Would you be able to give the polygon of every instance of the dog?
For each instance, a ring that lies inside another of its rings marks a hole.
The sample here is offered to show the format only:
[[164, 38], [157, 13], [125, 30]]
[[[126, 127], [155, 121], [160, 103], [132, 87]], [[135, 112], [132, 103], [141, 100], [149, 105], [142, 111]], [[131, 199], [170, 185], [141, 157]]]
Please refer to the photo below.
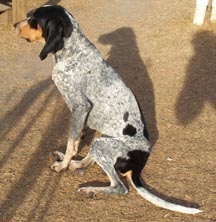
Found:
[[[144, 119], [138, 103], [135, 97], [131, 91], [124, 83], [121, 78], [113, 68], [103, 60], [102, 56], [93, 44], [84, 35], [79, 25], [74, 18], [67, 10], [60, 6], [45, 6], [35, 9], [28, 18], [15, 24], [15, 29], [18, 35], [30, 42], [42, 41], [45, 44], [39, 56], [42, 61], [51, 53], [54, 59], [54, 65], [52, 73], [52, 78], [63, 97], [71, 113], [71, 122], [65, 155], [57, 151], [54, 153], [58, 156], [58, 160], [53, 163], [51, 167], [54, 171], [59, 172], [66, 170], [68, 167], [73, 170], [79, 170], [84, 169], [96, 162], [108, 176], [110, 181], [110, 186], [104, 187], [83, 187], [78, 190], [88, 193], [127, 194], [129, 191], [121, 179], [120, 174], [129, 178], [132, 185], [140, 195], [157, 206], [174, 211], [191, 214], [195, 214], [201, 212], [201, 210], [171, 203], [158, 197], [146, 190], [142, 184], [140, 176], [151, 151], [147, 130], [144, 124]], [[71, 160], [77, 153], [81, 135], [83, 129], [86, 125], [90, 128], [100, 132], [101, 136], [93, 141], [87, 156], [80, 161]]]

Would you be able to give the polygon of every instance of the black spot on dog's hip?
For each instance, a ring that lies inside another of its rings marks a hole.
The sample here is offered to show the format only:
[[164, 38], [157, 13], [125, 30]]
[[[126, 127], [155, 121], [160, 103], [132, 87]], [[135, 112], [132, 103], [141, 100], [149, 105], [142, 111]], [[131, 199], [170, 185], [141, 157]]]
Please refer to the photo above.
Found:
[[132, 137], [132, 136], [136, 135], [137, 131], [135, 127], [129, 124], [127, 124], [127, 125], [123, 130], [123, 135], [127, 135]]

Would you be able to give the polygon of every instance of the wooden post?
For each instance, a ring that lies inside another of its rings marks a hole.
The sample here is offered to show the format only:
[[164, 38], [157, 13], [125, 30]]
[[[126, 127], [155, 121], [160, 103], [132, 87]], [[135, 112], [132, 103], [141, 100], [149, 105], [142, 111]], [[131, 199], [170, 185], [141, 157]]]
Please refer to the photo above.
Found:
[[7, 24], [11, 22], [12, 22], [12, 11], [11, 6], [6, 6], [8, 5], [2, 4], [0, 2], [0, 25]]
[[13, 23], [15, 23], [21, 20], [26, 18], [27, 10], [27, 0], [12, 0], [12, 4], [13, 18]]

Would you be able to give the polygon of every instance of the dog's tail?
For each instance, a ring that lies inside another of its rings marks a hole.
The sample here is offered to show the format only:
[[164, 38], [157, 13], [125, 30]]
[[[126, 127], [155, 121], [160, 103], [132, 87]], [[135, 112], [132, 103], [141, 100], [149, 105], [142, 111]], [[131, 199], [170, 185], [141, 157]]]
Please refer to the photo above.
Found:
[[195, 208], [193, 208], [187, 207], [169, 202], [162, 199], [153, 194], [144, 188], [141, 184], [141, 182], [139, 178], [137, 181], [137, 177], [135, 180], [132, 175], [133, 174], [129, 174], [127, 175], [132, 185], [138, 193], [140, 195], [147, 200], [157, 206], [173, 211], [189, 214], [196, 214], [201, 212], [203, 211]]

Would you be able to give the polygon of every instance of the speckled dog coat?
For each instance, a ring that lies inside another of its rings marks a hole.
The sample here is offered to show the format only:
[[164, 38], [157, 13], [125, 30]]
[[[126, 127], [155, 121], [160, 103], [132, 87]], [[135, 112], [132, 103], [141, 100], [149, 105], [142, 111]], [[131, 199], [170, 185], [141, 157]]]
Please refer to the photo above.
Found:
[[[120, 178], [118, 174], [127, 175], [133, 186], [139, 194], [151, 202], [166, 209], [187, 213], [196, 213], [200, 212], [199, 210], [170, 203], [156, 196], [145, 189], [142, 184], [140, 178], [141, 171], [144, 167], [150, 153], [151, 147], [146, 137], [147, 132], [144, 126], [142, 115], [135, 97], [129, 88], [125, 85], [120, 77], [111, 66], [105, 62], [96, 48], [83, 34], [79, 26], [72, 16], [65, 9], [60, 6], [48, 6], [39, 8], [33, 12], [32, 16], [16, 25], [16, 29], [21, 37], [25, 38], [31, 42], [38, 39], [45, 40], [45, 45], [40, 54], [42, 60], [46, 58], [49, 53], [54, 53], [54, 66], [52, 74], [52, 78], [71, 112], [71, 124], [67, 148], [65, 154], [58, 152], [59, 161], [55, 161], [51, 168], [57, 172], [60, 172], [68, 167], [74, 170], [81, 168], [85, 168], [95, 162], [105, 171], [110, 180], [110, 186], [104, 187], [85, 187], [78, 190], [88, 193], [111, 193], [126, 194], [128, 190]], [[84, 125], [101, 132], [102, 136], [94, 140], [86, 157], [80, 161], [71, 160], [78, 150], [79, 140]]]
[[[134, 96], [130, 89], [126, 87], [118, 73], [109, 65], [105, 62], [96, 48], [83, 34], [75, 20], [70, 16], [71, 21], [73, 25], [73, 31], [70, 37], [64, 41], [64, 48], [55, 54], [55, 65], [52, 74], [52, 78], [63, 96], [68, 107], [73, 114], [74, 109], [80, 109], [80, 119], [82, 114], [82, 113], [89, 112], [86, 124], [91, 128], [101, 132], [103, 134], [112, 137], [124, 137], [143, 138], [144, 126], [141, 116], [140, 109]], [[74, 133], [75, 137], [79, 136], [79, 133], [75, 128]], [[139, 149], [143, 149], [142, 145]]]

